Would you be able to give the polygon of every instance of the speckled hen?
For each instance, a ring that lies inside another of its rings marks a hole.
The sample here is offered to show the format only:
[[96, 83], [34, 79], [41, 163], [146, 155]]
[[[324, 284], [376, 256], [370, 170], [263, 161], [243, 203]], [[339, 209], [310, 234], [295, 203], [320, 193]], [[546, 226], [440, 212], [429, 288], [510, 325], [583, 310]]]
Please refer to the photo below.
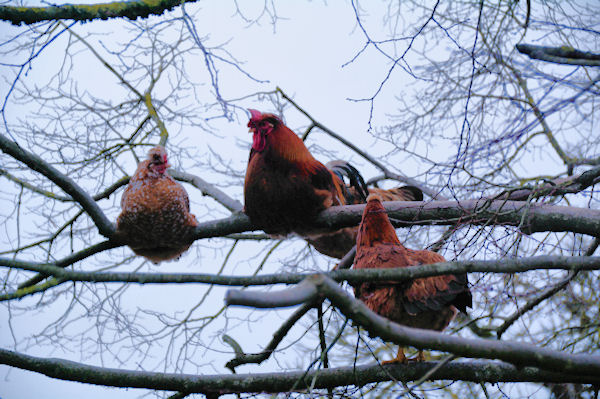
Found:
[[[468, 286], [466, 274], [450, 274], [397, 282], [392, 281], [363, 283], [354, 287], [356, 297], [365, 303], [372, 311], [397, 323], [411, 327], [441, 331], [449, 324], [459, 310], [465, 312], [467, 307], [472, 307], [472, 298]], [[367, 205], [364, 211], [357, 238], [357, 250], [354, 269], [375, 268], [391, 268], [424, 265], [446, 261], [442, 256], [432, 251], [407, 249], [401, 244], [381, 202], [381, 197], [377, 194], [371, 194], [367, 199]], [[396, 358], [384, 363], [408, 362], [401, 347]], [[425, 360], [420, 350], [416, 360]]]
[[193, 232], [198, 223], [194, 215], [190, 213], [189, 200], [188, 194], [182, 186], [165, 172], [168, 167], [167, 154], [163, 146], [156, 146], [149, 151], [148, 158], [139, 164], [123, 194], [121, 201], [122, 211], [117, 220], [117, 226], [116, 239], [126, 244], [137, 254], [145, 257], [155, 263], [178, 258], [182, 253], [188, 249], [193, 241]]

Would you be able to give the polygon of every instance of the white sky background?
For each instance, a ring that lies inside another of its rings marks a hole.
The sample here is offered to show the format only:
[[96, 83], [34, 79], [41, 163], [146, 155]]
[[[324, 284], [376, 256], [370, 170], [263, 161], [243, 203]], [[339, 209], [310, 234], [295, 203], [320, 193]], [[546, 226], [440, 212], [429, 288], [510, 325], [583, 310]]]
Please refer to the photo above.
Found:
[[[373, 95], [390, 67], [389, 62], [371, 48], [354, 62], [344, 67], [365, 44], [365, 38], [358, 28], [352, 8], [347, 1], [315, 2], [276, 2], [278, 19], [275, 29], [266, 18], [250, 26], [235, 14], [234, 2], [211, 0], [187, 5], [186, 9], [194, 17], [197, 29], [205, 45], [212, 46], [227, 42], [225, 48], [243, 63], [242, 67], [256, 78], [271, 81], [263, 85], [252, 82], [231, 68], [220, 66], [221, 92], [226, 99], [238, 98], [259, 90], [270, 91], [279, 86], [317, 120], [373, 154], [387, 152], [386, 143], [377, 143], [368, 131], [370, 103], [349, 101], [348, 98], [365, 98]], [[129, 398], [138, 397], [146, 391], [114, 389], [51, 379], [38, 374], [0, 366], [0, 399], [43, 398]], [[215, 136], [184, 126], [167, 125], [174, 142], [183, 142], [201, 154], [208, 144], [237, 170], [243, 171], [248, 155], [251, 139], [246, 127], [247, 117], [241, 110], [234, 121], [216, 120], [210, 122]], [[204, 291], [196, 286], [177, 287], [145, 286], [131, 288], [125, 297], [148, 308], [179, 311], [178, 315], [184, 313]], [[154, 271], [215, 272], [224, 254], [213, 240], [200, 240], [179, 262], [148, 267]], [[81, 56], [76, 66], [80, 67], [78, 84], [93, 91], [95, 96], [108, 98], [123, 94], [118, 82], [91, 55], [84, 65]], [[398, 67], [376, 99], [372, 124], [374, 129], [389, 123], [388, 115], [395, 112], [395, 96], [404, 96], [412, 78]], [[273, 313], [272, 317], [251, 327], [264, 329], [248, 333], [241, 326], [239, 333], [229, 325], [227, 332], [240, 342], [246, 351], [257, 350], [266, 344], [288, 312]], [[377, 172], [356, 155], [321, 132], [313, 131], [307, 144], [334, 151], [337, 157], [352, 160], [368, 179]], [[59, 40], [33, 62], [31, 71], [21, 79], [30, 80], [40, 79], [58, 65], [64, 44]], [[240, 243], [225, 274], [250, 274], [261, 258], [247, 243]], [[126, 42], [119, 33], [124, 21], [98, 21], [74, 26], [74, 31], [80, 34], [90, 31], [108, 32], [101, 40], [109, 49], [112, 41]], [[386, 39], [388, 27], [382, 22], [387, 2], [368, 2], [368, 30], [374, 39]], [[202, 369], [205, 374], [229, 373], [222, 365], [233, 356], [229, 353], [219, 354], [198, 348], [197, 357], [211, 364]], [[48, 355], [101, 366], [97, 358], [87, 359], [76, 349], [71, 353], [19, 347], [22, 352], [40, 356]], [[197, 190], [187, 187], [192, 199], [192, 210], [201, 222], [228, 215], [216, 206], [214, 215], [197, 206], [209, 200], [198, 195]], [[5, 321], [8, 317], [6, 307], [0, 307], [0, 347], [12, 349], [14, 342]], [[40, 314], [13, 328], [16, 333], [34, 330], [56, 315]], [[309, 122], [297, 112], [291, 111], [285, 114], [288, 125], [298, 131]], [[263, 6], [264, 1], [243, 1], [243, 10], [251, 20]], [[234, 309], [229, 314], [242, 320], [263, 317], [266, 312], [251, 312], [247, 309]], [[240, 366], [237, 372], [281, 370], [276, 362], [269, 361], [260, 367]], [[421, 171], [418, 164], [411, 162], [397, 168], [413, 178]], [[221, 306], [225, 289], [216, 287], [210, 294], [216, 310]], [[219, 331], [216, 326], [210, 337], [217, 351], [230, 351], [219, 339]], [[291, 240], [278, 250], [293, 252], [305, 247], [301, 240]], [[196, 62], [198, 71], [204, 71], [202, 56], [194, 56], [186, 65], [188, 72], [193, 71]], [[171, 164], [186, 171], [191, 161], [173, 154]], [[240, 106], [272, 112], [268, 106], [249, 99], [246, 104], [238, 102]], [[0, 35], [5, 39], [19, 30], [3, 22], [0, 26]], [[438, 148], [430, 148], [429, 156], [448, 154], [447, 143], [441, 143]], [[430, 54], [431, 58], [444, 57], [451, 42], [439, 44], [438, 54]], [[239, 187], [222, 188], [230, 195], [242, 201], [242, 193]], [[287, 366], [297, 364], [295, 353], [290, 351], [287, 358], [279, 357]], [[197, 89], [203, 101], [210, 102], [209, 86]], [[191, 168], [189, 171], [211, 182], [211, 175]], [[321, 257], [318, 269], [331, 267], [332, 261]], [[280, 264], [274, 261], [266, 266], [265, 272], [278, 270]], [[2, 99], [8, 89], [6, 82], [1, 81], [0, 94]], [[316, 157], [324, 163], [332, 158], [320, 152]], [[174, 371], [160, 369], [161, 359], [154, 359], [155, 371]], [[113, 252], [129, 256], [129, 249], [124, 248]], [[104, 367], [120, 367], [107, 359]], [[115, 218], [119, 209], [113, 208], [109, 217]], [[408, 14], [401, 23], [414, 22]], [[121, 194], [110, 198], [117, 205]], [[171, 14], [181, 15], [177, 7]]]

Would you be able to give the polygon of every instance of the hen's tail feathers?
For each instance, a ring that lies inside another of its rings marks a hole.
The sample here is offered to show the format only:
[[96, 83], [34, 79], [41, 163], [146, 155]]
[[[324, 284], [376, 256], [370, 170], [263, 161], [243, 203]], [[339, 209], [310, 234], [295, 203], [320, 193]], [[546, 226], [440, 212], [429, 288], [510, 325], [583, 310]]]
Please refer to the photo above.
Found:
[[403, 186], [390, 189], [371, 189], [370, 192], [378, 192], [381, 196], [384, 201], [423, 201], [424, 196], [422, 191], [418, 188], [414, 186]]
[[358, 170], [352, 165], [349, 162], [340, 160], [328, 162], [326, 166], [344, 183], [344, 177], [348, 178], [349, 183], [349, 187], [353, 187], [361, 198], [362, 202], [366, 202], [366, 199], [369, 194], [367, 186], [362, 176]]
[[472, 308], [472, 295], [469, 289], [469, 284], [467, 274], [459, 274], [455, 275], [457, 286], [458, 291], [457, 295], [452, 304], [459, 310], [466, 314], [466, 307]]

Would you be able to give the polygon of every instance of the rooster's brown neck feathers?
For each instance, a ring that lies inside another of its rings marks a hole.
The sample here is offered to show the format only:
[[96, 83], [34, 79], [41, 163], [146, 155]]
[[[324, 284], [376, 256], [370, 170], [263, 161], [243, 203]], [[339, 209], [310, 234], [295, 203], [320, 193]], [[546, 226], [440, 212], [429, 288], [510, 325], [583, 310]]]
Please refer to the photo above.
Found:
[[267, 113], [261, 113], [255, 110], [250, 110], [252, 117], [249, 122], [248, 126], [253, 134], [253, 140], [252, 153], [264, 153], [265, 158], [278, 162], [289, 162], [298, 165], [317, 162], [307, 149], [303, 141], [290, 129], [284, 124], [280, 118], [273, 114]]

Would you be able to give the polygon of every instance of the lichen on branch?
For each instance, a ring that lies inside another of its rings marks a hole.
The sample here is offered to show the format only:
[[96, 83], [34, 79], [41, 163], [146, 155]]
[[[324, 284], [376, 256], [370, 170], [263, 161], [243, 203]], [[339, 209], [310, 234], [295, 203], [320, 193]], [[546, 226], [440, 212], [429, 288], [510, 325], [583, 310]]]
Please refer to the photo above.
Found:
[[133, 20], [140, 18], [144, 18], [150, 15], [159, 15], [181, 4], [180, 0], [140, 0], [136, 1], [123, 1], [95, 4], [81, 4], [75, 5], [69, 4], [47, 7], [0, 6], [0, 20], [8, 21], [15, 25], [25, 24], [27, 25], [39, 22], [51, 20], [63, 20], [67, 19], [79, 21], [88, 21], [98, 19], [106, 20], [112, 18], [127, 18]]

